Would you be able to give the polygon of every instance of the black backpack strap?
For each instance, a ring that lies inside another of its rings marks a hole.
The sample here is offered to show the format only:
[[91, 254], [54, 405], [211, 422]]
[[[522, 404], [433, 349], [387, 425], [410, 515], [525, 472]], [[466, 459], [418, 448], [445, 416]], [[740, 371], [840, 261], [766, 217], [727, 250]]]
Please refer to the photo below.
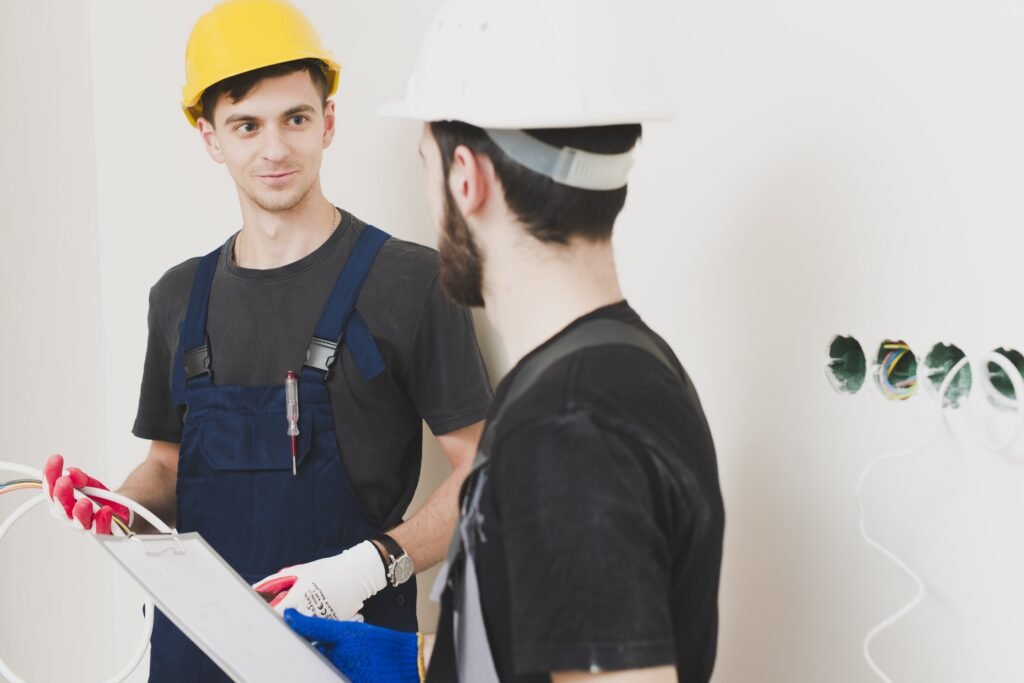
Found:
[[[605, 346], [628, 346], [644, 351], [655, 358], [682, 381], [679, 370], [648, 333], [626, 322], [607, 319], [598, 319], [581, 323], [545, 348], [529, 358], [516, 374], [497, 413], [486, 424], [473, 464], [471, 474], [488, 464], [498, 426], [507, 410], [525, 394], [547, 370], [565, 358], [584, 349]], [[447, 565], [451, 566], [461, 547], [460, 533], [456, 528], [447, 555]]]

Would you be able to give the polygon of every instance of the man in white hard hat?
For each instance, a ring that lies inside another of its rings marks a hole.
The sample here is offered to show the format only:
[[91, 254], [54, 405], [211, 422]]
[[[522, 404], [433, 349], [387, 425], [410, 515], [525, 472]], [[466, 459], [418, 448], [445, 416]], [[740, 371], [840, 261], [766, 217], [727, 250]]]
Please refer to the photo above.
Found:
[[417, 680], [416, 656], [430, 665], [425, 680], [480, 683], [594, 679], [707, 683], [716, 653], [718, 592], [724, 520], [713, 441], [694, 387], [670, 348], [623, 299], [610, 242], [613, 224], [625, 201], [627, 178], [641, 122], [663, 118], [658, 89], [641, 47], [647, 35], [636, 20], [651, 21], [644, 4], [589, 0], [511, 2], [457, 0], [446, 5], [431, 26], [405, 99], [384, 111], [426, 122], [419, 150], [427, 170], [427, 194], [441, 233], [442, 285], [455, 302], [484, 307], [515, 365], [498, 387], [473, 469], [461, 492], [461, 518], [440, 583], [442, 613], [435, 642], [358, 624], [341, 624], [285, 612], [294, 629], [316, 642], [353, 681]]
[[[335, 134], [335, 92], [341, 70], [306, 17], [286, 0], [229, 0], [214, 6], [195, 23], [186, 50], [182, 110], [211, 157], [226, 167], [236, 186], [243, 226], [207, 256], [187, 260], [168, 271], [150, 292], [149, 338], [134, 434], [151, 441], [150, 454], [119, 489], [183, 531], [198, 531], [245, 580], [256, 583], [274, 607], [348, 619], [358, 614], [368, 623], [416, 632], [416, 572], [441, 560], [457, 516], [457, 492], [473, 458], [491, 393], [468, 310], [445, 299], [438, 284], [439, 260], [436, 251], [393, 238], [329, 202], [320, 183], [321, 161]], [[154, 624], [150, 680], [156, 682], [228, 681], [228, 677], [160, 612]], [[105, 507], [94, 521], [90, 502], [75, 503], [74, 489], [99, 483], [73, 467], [65, 476], [59, 455], [46, 466], [49, 489], [66, 514], [100, 533], [132, 522], [125, 509]], [[419, 480], [424, 420], [452, 465], [451, 475], [414, 516], [402, 520]]]

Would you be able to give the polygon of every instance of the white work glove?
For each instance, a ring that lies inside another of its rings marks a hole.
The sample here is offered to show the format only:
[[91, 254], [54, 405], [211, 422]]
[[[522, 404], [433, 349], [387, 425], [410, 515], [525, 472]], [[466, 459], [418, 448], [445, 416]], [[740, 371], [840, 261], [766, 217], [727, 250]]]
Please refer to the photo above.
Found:
[[91, 487], [96, 489], [109, 490], [103, 483], [90, 476], [78, 468], [73, 467], [65, 472], [63, 458], [59, 455], [53, 455], [47, 461], [44, 467], [44, 487], [50, 499], [51, 514], [58, 519], [67, 520], [75, 528], [81, 530], [89, 530], [102, 535], [111, 535], [112, 518], [116, 516], [129, 528], [133, 519], [133, 513], [126, 506], [105, 499], [99, 496], [83, 497], [76, 500], [74, 492], [84, 487]]
[[378, 549], [371, 541], [367, 540], [348, 549], [338, 555], [287, 568], [256, 583], [253, 587], [259, 593], [277, 595], [269, 604], [282, 616], [286, 609], [293, 608], [305, 615], [338, 620], [349, 620], [356, 618], [365, 601], [387, 586], [383, 562]]

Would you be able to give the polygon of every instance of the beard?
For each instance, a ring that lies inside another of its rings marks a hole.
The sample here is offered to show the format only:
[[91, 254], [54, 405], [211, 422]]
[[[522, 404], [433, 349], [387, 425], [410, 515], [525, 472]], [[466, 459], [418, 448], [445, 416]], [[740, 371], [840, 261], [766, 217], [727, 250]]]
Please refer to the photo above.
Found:
[[485, 305], [482, 289], [483, 285], [483, 257], [464, 217], [455, 205], [450, 189], [445, 186], [445, 195], [442, 231], [439, 245], [440, 263], [440, 281], [443, 291], [449, 299], [458, 304], [469, 307], [481, 307]]

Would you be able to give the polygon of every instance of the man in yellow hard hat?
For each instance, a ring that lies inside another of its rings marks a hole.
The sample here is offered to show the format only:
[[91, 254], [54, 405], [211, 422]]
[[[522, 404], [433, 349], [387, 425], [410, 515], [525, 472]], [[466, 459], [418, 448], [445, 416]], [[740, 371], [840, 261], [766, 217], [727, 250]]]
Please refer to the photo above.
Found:
[[[446, 300], [438, 285], [439, 259], [433, 250], [392, 238], [327, 201], [319, 180], [321, 160], [335, 133], [335, 92], [341, 70], [305, 17], [285, 0], [226, 0], [199, 18], [188, 41], [182, 107], [212, 159], [226, 166], [237, 188], [243, 224], [220, 248], [171, 268], [151, 289], [148, 345], [134, 434], [152, 442], [148, 457], [119, 489], [183, 531], [197, 531], [275, 607], [346, 621], [358, 613], [368, 623], [408, 632], [417, 631], [414, 573], [442, 559], [456, 518], [456, 494], [471, 462], [492, 394], [467, 309]], [[150, 680], [159, 683], [229, 679], [179, 631], [159, 613], [153, 631]], [[402, 522], [420, 472], [422, 421], [426, 420], [452, 465], [452, 473], [417, 514]]]

